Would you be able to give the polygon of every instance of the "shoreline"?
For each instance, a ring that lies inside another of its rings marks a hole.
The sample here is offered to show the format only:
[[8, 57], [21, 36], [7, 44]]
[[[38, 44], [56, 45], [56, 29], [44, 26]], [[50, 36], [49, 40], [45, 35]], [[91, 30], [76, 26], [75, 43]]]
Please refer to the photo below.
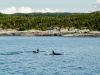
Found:
[[100, 31], [96, 31], [86, 32], [76, 32], [68, 31], [64, 32], [56, 31], [42, 31], [36, 30], [30, 31], [32, 30], [24, 31], [20, 31], [12, 30], [14, 31], [9, 30], [11, 31], [0, 31], [0, 36], [82, 36], [95, 37], [100, 37]]

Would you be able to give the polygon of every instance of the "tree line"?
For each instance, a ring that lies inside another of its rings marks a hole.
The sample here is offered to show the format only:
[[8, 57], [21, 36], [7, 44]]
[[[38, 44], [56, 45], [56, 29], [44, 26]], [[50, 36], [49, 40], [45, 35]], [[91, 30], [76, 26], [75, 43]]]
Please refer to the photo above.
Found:
[[84, 13], [65, 13], [67, 12], [63, 13], [65, 12], [61, 13], [63, 12], [59, 13], [61, 12], [57, 13], [20, 13], [10, 14], [6, 14], [0, 13], [0, 28], [5, 29], [15, 29], [20, 31], [34, 29], [41, 30], [45, 31], [43, 30], [47, 30], [48, 27], [57, 27], [64, 28], [68, 27], [69, 28], [74, 27], [80, 29], [84, 28], [84, 27], [89, 29], [92, 30], [96, 30], [100, 31], [100, 11], [96, 11], [98, 12]]

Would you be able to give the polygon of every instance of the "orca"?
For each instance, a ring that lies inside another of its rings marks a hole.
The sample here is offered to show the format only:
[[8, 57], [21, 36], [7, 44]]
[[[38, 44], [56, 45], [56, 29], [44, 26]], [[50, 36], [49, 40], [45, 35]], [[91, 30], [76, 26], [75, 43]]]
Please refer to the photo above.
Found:
[[64, 55], [60, 53], [54, 53], [56, 52], [52, 51], [52, 55]]
[[33, 51], [33, 53], [39, 53], [39, 49], [36, 50], [38, 51]]

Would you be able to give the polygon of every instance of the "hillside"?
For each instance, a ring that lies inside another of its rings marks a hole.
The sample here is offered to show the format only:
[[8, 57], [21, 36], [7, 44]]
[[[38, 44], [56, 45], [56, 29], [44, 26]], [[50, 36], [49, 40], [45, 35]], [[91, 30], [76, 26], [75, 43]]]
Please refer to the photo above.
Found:
[[48, 27], [54, 27], [67, 28], [65, 27], [69, 28], [73, 28], [72, 27], [80, 29], [84, 28], [84, 27], [91, 30], [96, 30], [100, 31], [100, 13], [98, 10], [97, 12], [87, 13], [59, 13], [61, 12], [57, 13], [32, 13], [26, 14], [22, 13], [10, 14], [4, 14], [0, 13], [0, 28], [5, 29], [15, 29], [19, 31], [28, 30], [32, 29], [43, 30], [43, 31], [47, 30]]

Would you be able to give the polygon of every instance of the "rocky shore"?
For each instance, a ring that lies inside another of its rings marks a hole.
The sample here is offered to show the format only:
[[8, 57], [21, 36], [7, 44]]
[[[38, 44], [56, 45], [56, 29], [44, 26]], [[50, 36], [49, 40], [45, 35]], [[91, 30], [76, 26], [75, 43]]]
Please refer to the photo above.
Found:
[[51, 30], [53, 31], [49, 30], [45, 31], [33, 30], [22, 31], [10, 30], [4, 30], [0, 31], [0, 36], [85, 36], [96, 37], [100, 37], [100, 31], [86, 31], [86, 30], [79, 32], [80, 31], [76, 32], [75, 30], [73, 31], [59, 31]]

